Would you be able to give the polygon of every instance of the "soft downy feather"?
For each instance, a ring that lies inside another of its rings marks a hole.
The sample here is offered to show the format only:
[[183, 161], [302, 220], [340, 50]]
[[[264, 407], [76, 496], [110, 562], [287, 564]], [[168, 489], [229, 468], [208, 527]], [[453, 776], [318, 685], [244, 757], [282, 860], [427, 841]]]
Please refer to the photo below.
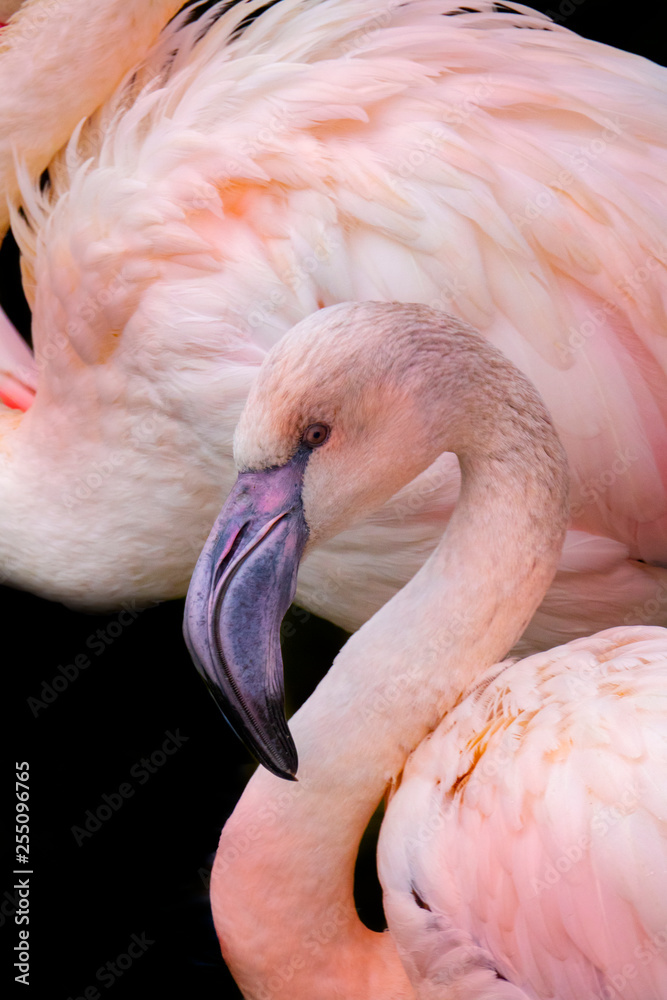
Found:
[[[50, 502], [47, 520], [36, 495], [18, 546], [41, 555], [41, 566], [17, 570], [18, 582], [69, 601], [111, 606], [130, 592], [146, 599], [182, 594], [197, 550], [231, 481], [231, 435], [242, 401], [265, 351], [301, 317], [334, 301], [376, 298], [428, 302], [473, 322], [537, 383], [552, 413], [573, 467], [573, 528], [618, 543], [614, 592], [635, 621], [664, 621], [653, 563], [667, 560], [665, 487], [664, 304], [665, 159], [665, 71], [638, 57], [578, 37], [526, 7], [483, 2], [462, 11], [450, 0], [424, 0], [387, 7], [374, 0], [281, 1], [239, 30], [261, 3], [209, 10], [198, 23], [177, 17], [121, 88], [81, 127], [51, 166], [44, 192], [22, 173], [23, 217], [14, 212], [40, 365], [40, 392], [30, 415], [30, 437], [55, 455], [49, 479], [56, 497], [71, 497], [73, 486], [108, 452], [120, 456], [111, 481], [72, 508]], [[434, 546], [450, 502], [431, 503], [428, 478], [304, 566], [298, 600], [351, 629], [407, 579]], [[597, 596], [595, 627], [611, 623], [602, 610], [607, 578], [592, 543], [585, 572], [560, 574], [540, 628], [551, 642], [580, 631], [573, 611], [583, 594]], [[119, 542], [128, 564], [96, 562], [93, 588], [82, 595], [71, 553], [92, 551], [86, 510]], [[7, 499], [33, 493], [29, 471], [25, 483], [6, 487]], [[174, 490], [175, 467], [188, 468], [189, 486]], [[71, 468], [61, 442], [75, 439], [77, 468]], [[73, 545], [64, 571], [58, 539], [69, 537]], [[157, 422], [163, 430], [146, 442], [141, 427]], [[450, 462], [448, 496], [455, 497], [456, 472]], [[114, 511], [134, 508], [121, 526]]]
[[[534, 998], [605, 996], [614, 989], [635, 1000], [664, 994], [667, 980], [664, 870], [666, 795], [655, 779], [667, 762], [666, 732], [660, 721], [660, 705], [666, 702], [663, 630], [617, 628], [524, 659], [513, 668], [512, 661], [493, 667], [410, 758], [383, 825], [378, 860], [389, 924], [405, 962], [417, 978], [444, 985], [462, 975], [461, 954], [485, 948], [497, 967]], [[424, 907], [416, 907], [410, 886], [423, 897]]]

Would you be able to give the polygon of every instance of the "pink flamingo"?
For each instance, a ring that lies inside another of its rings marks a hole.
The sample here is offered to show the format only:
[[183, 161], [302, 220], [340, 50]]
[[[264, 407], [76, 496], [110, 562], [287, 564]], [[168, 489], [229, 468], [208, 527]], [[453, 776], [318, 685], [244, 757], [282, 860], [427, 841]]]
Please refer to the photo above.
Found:
[[[211, 882], [213, 912], [224, 955], [247, 1000], [405, 1000], [578, 1000], [616, 995], [647, 1000], [667, 993], [667, 722], [667, 629], [618, 627], [518, 661], [497, 662], [516, 642], [554, 576], [569, 515], [568, 462], [541, 399], [519, 370], [466, 324], [423, 306], [371, 303], [333, 306], [301, 322], [267, 355], [234, 436], [239, 476], [193, 575], [186, 611], [186, 637], [198, 667], [236, 729], [266, 766], [254, 775], [222, 834]], [[461, 497], [439, 546], [413, 579], [346, 643], [326, 677], [287, 727], [283, 718], [278, 627], [291, 598], [300, 554], [368, 513], [445, 450], [457, 453], [462, 469]], [[379, 841], [378, 860], [390, 933], [371, 933], [356, 915], [352, 890], [356, 851], [365, 827], [386, 791], [391, 799]]]
[[[522, 650], [540, 648], [618, 621], [664, 622], [667, 533], [664, 317], [667, 129], [664, 114], [667, 71], [640, 58], [582, 38], [522, 5], [423, 0], [387, 6], [384, 0], [342, 0], [218, 5], [193, 23], [186, 12], [169, 22], [180, 0], [34, 3], [15, 14], [0, 41], [0, 182], [9, 202], [33, 316], [34, 359], [30, 360], [8, 323], [0, 326], [0, 392], [7, 406], [0, 406], [0, 573], [9, 583], [83, 608], [112, 608], [129, 597], [146, 602], [183, 595], [198, 553], [233, 479], [231, 440], [236, 421], [265, 352], [300, 318], [337, 300], [392, 299], [426, 302], [469, 320], [516, 362], [544, 395], [568, 454], [572, 476], [572, 519], [558, 575], [523, 639]], [[367, 520], [312, 555], [301, 570], [298, 601], [350, 629], [358, 627], [403, 585], [431, 553], [454, 507], [459, 481], [455, 458], [445, 456]]]

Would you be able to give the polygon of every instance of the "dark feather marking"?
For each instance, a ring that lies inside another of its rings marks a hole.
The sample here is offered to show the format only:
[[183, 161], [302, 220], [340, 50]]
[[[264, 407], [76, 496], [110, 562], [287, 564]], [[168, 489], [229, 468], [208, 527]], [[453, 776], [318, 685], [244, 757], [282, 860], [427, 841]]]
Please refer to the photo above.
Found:
[[268, 0], [268, 2], [250, 13], [244, 18], [239, 23], [230, 36], [230, 40], [233, 40], [239, 37], [242, 32], [248, 27], [263, 13], [268, 10], [281, 0]]
[[[495, 3], [492, 9], [493, 13], [504, 13], [513, 15], [519, 17], [525, 17], [525, 11], [516, 10], [502, 3]], [[482, 11], [478, 8], [466, 6], [461, 6], [450, 11], [444, 12], [442, 16], [455, 16], [468, 13], [475, 14], [488, 13]], [[538, 28], [533, 25], [516, 25], [516, 27], [527, 28], [533, 30], [544, 30], [548, 31], [552, 30], [551, 25], [547, 23]]]
[[431, 908], [424, 900], [420, 895], [414, 885], [415, 884], [411, 884], [411, 892], [414, 899], [418, 906], [423, 909], [431, 912]]
[[[219, 0], [205, 0], [197, 5], [196, 0], [187, 0], [171, 20], [180, 16], [183, 12], [188, 11], [184, 24], [189, 24], [200, 19], [212, 9]], [[213, 20], [215, 20], [242, 0], [228, 0], [220, 9]]]
[[[218, 4], [220, 0], [205, 0], [197, 5], [197, 0], [188, 0], [174, 17], [181, 15], [184, 11], [188, 12], [184, 23], [189, 24], [202, 19]], [[228, 41], [232, 41], [236, 39], [263, 13], [280, 0], [270, 0], [267, 3], [253, 11], [241, 20], [230, 34]], [[249, 0], [227, 0], [227, 2], [220, 5], [212, 16], [207, 17], [204, 30], [197, 40], [204, 36], [207, 30], [220, 18], [233, 8]]]

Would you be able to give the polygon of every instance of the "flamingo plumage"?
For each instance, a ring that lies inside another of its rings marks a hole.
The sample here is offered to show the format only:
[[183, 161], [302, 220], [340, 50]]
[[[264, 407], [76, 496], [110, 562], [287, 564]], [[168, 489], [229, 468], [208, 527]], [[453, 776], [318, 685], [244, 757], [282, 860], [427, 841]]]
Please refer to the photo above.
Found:
[[[428, 307], [371, 303], [334, 306], [299, 323], [268, 355], [237, 427], [234, 450], [240, 474], [193, 575], [186, 612], [186, 637], [197, 664], [234, 726], [270, 770], [259, 767], [222, 833], [211, 883], [213, 912], [224, 956], [247, 999], [362, 1000], [576, 1000], [621, 995], [643, 1000], [664, 996], [667, 989], [667, 791], [667, 629], [621, 626], [518, 661], [497, 662], [514, 645], [556, 570], [569, 513], [567, 462], [542, 401], [520, 372], [471, 328]], [[359, 518], [445, 449], [459, 455], [463, 479], [460, 500], [441, 543], [413, 580], [350, 639], [317, 689], [286, 728], [281, 720], [279, 628], [301, 552]], [[352, 888], [356, 850], [366, 825], [386, 790], [391, 798], [377, 849], [389, 934], [371, 933], [355, 914]]]
[[105, 0], [92, 6], [73, 0], [58, 0], [57, 4], [43, 0], [9, 0], [0, 10], [7, 22], [0, 38], [0, 229], [4, 233], [9, 222], [8, 201], [16, 204], [20, 199], [20, 186], [16, 167], [19, 161], [34, 181], [45, 170], [58, 150], [67, 143], [80, 120], [95, 111], [114, 91], [158, 37], [161, 30], [182, 5], [176, 0], [151, 0], [129, 7], [114, 0]]
[[0, 0], [0, 28], [4, 28], [8, 22], [21, 6], [22, 0]]
[[[521, 648], [536, 649], [617, 621], [664, 622], [667, 504], [664, 382], [665, 70], [635, 56], [580, 38], [526, 7], [485, 1], [468, 10], [448, 0], [427, 0], [388, 7], [373, 0], [216, 6], [190, 24], [188, 11], [169, 23], [151, 49], [155, 27], [173, 15], [173, 3], [83, 5], [65, 0], [42, 28], [21, 29], [39, 5], [29, 3], [3, 32], [0, 97], [22, 122], [18, 136], [0, 135], [4, 179], [33, 315], [34, 362], [14, 364], [12, 330], [2, 327], [4, 401], [26, 407], [36, 377], [37, 394], [27, 413], [1, 407], [0, 564], [6, 581], [84, 609], [118, 607], [128, 596], [144, 603], [183, 595], [203, 541], [233, 479], [231, 443], [234, 426], [264, 354], [300, 317], [338, 300], [391, 299], [429, 302], [469, 320], [519, 364], [544, 393], [569, 456], [573, 477], [573, 516], [560, 571]], [[458, 495], [457, 462], [447, 455], [364, 524], [312, 555], [301, 575], [298, 601], [349, 629], [356, 628], [404, 584], [432, 550]], [[58, 73], [41, 73], [31, 86], [49, 90], [43, 105], [19, 82], [44, 44], [61, 58]], [[48, 184], [41, 191], [36, 174], [48, 164]]]

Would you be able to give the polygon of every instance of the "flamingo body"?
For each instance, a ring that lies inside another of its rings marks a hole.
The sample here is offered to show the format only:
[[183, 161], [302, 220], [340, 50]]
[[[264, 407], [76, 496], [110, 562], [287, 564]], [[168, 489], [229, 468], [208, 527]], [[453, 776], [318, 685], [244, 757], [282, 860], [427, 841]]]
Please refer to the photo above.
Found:
[[[622, 990], [637, 1000], [663, 996], [667, 982], [664, 948], [667, 913], [667, 723], [667, 629], [621, 626], [518, 661], [502, 661], [553, 578], [569, 516], [567, 462], [542, 400], [517, 369], [466, 324], [423, 306], [369, 303], [334, 306], [302, 321], [268, 355], [236, 429], [235, 454], [240, 474], [195, 569], [186, 607], [185, 635], [196, 664], [233, 724], [262, 762], [222, 833], [211, 884], [213, 912], [224, 956], [248, 999], [281, 998], [403, 1000], [576, 1000]], [[274, 594], [289, 579], [305, 545], [318, 546], [430, 463], [440, 448], [458, 454], [463, 475], [459, 501], [439, 546], [413, 579], [350, 638], [313, 694], [290, 722], [291, 737], [275, 720], [282, 701]], [[377, 852], [390, 935], [375, 935], [362, 925], [353, 907], [353, 871], [359, 840], [383, 794], [391, 797]], [[326, 360], [326, 380], [312, 362]]]
[[377, 855], [389, 927], [419, 997], [447, 997], [475, 966], [495, 968], [531, 998], [605, 996], [615, 989], [636, 1000], [663, 995], [667, 989], [667, 963], [663, 954], [667, 909], [664, 888], [667, 875], [666, 798], [667, 730], [664, 723], [667, 700], [667, 633], [662, 629], [615, 628], [491, 670], [411, 756], [385, 817]]
[[[117, 90], [111, 81], [65, 149], [50, 160], [48, 188], [40, 192], [29, 164], [17, 173], [24, 217], [13, 214], [32, 311], [38, 393], [25, 417], [0, 411], [3, 463], [0, 473], [0, 561], [9, 582], [88, 609], [183, 595], [196, 557], [232, 480], [232, 431], [264, 353], [301, 317], [339, 300], [385, 299], [427, 302], [468, 319], [511, 356], [542, 390], [568, 452], [573, 475], [573, 521], [560, 573], [524, 644], [536, 649], [617, 621], [664, 622], [667, 538], [664, 302], [667, 130], [664, 108], [667, 72], [645, 60], [577, 37], [527, 8], [483, 3], [463, 14], [450, 0], [422, 0], [388, 10], [376, 0], [314, 4], [281, 0], [241, 31], [240, 24], [260, 3], [209, 12], [201, 24], [176, 18], [149, 52], [147, 25], [129, 76]], [[458, 468], [447, 456], [359, 527], [313, 554], [301, 573], [300, 603], [354, 629], [395, 592], [430, 553], [458, 495]], [[95, 67], [95, 30], [103, 38], [105, 21], [90, 15], [85, 60], [64, 69], [69, 89], [80, 92]], [[1, 360], [10, 404], [34, 375]], [[42, 135], [37, 109], [24, 122]]]

